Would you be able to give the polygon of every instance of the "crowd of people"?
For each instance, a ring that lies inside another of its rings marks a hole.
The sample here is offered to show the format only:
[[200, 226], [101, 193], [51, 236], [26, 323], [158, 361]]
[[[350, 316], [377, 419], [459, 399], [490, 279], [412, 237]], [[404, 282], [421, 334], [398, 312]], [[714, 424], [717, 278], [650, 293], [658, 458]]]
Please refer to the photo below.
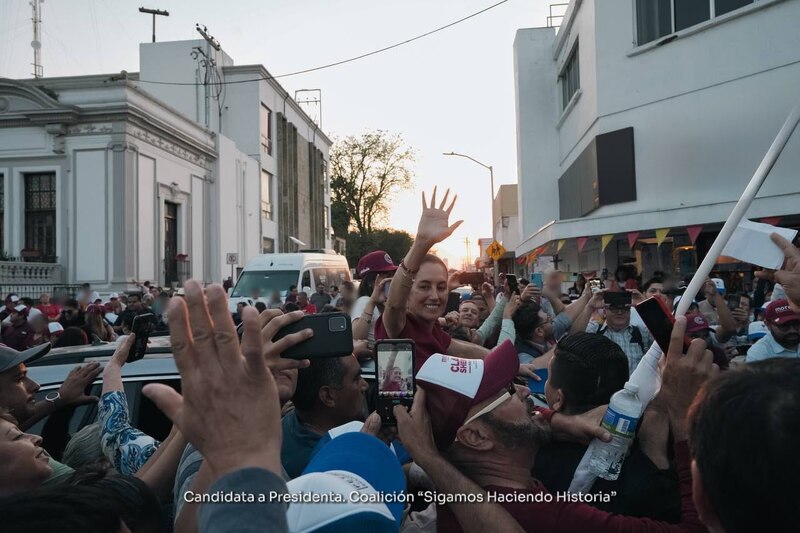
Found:
[[[725, 295], [723, 286], [711, 279], [685, 316], [676, 318], [667, 352], [662, 353], [634, 306], [652, 296], [673, 309], [685, 290], [684, 282], [662, 274], [640, 285], [627, 270], [579, 281], [567, 291], [563, 272], [545, 271], [540, 283], [504, 276], [498, 287], [487, 281], [468, 290], [431, 249], [450, 235], [461, 222], [449, 223], [456, 199], [437, 201], [435, 189], [429, 203], [423, 194], [423, 211], [413, 245], [398, 264], [381, 249], [364, 255], [355, 270], [361, 284], [318, 285], [310, 295], [294, 286], [230, 313], [224, 287], [188, 281], [177, 295], [148, 286], [103, 300], [86, 285], [74, 299], [42, 296], [38, 305], [10, 294], [2, 311], [4, 345], [0, 346], [0, 513], [3, 531], [476, 531], [795, 531], [800, 435], [800, 249], [777, 235], [772, 237], [787, 257], [782, 270], [757, 273], [773, 297], [755, 306], [753, 294]], [[174, 424], [163, 442], [131, 425], [122, 371], [134, 342], [132, 318], [151, 311], [168, 333], [181, 381], [180, 392], [160, 382], [146, 385], [143, 391]], [[642, 407], [635, 438], [616, 480], [582, 478], [581, 464], [592, 442], [611, 442], [613, 428], [600, 424], [610, 400], [627, 383], [637, 383]], [[57, 392], [37, 401], [38, 384], [28, 377], [26, 368], [72, 331], [79, 331], [82, 342], [115, 342], [115, 353], [103, 368], [95, 362], [76, 367]], [[312, 313], [343, 311], [351, 316], [353, 355], [329, 358], [287, 359], [280, 354], [313, 336], [311, 328], [280, 336], [277, 332]], [[25, 433], [37, 422], [79, 405], [97, 404], [97, 421], [75, 431], [60, 449], [49, 436]], [[402, 370], [392, 357], [382, 376], [375, 372], [375, 342], [385, 339], [412, 339], [414, 361]], [[395, 425], [386, 424], [375, 410], [377, 380], [390, 393], [415, 388], [412, 407], [394, 406]], [[455, 288], [463, 294], [456, 309], [446, 309]], [[90, 385], [102, 377], [100, 398], [88, 395]], [[571, 491], [579, 479], [587, 489]]]

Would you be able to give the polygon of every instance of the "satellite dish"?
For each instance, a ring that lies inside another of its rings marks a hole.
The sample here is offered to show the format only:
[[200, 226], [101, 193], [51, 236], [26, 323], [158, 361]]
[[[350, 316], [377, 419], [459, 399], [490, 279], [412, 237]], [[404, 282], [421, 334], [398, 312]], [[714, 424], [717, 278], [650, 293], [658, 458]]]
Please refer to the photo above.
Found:
[[37, 50], [41, 49], [41, 43], [42, 42], [35, 40], [31, 42], [31, 45], [33, 49]]

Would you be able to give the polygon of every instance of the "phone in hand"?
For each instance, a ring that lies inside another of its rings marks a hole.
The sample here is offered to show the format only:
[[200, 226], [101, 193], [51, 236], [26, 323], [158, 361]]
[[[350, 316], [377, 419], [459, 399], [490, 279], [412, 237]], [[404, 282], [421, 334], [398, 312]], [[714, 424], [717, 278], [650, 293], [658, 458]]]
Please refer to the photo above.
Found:
[[461, 295], [457, 292], [451, 291], [448, 295], [448, 299], [446, 307], [442, 316], [446, 316], [450, 312], [459, 310], [461, 299]]
[[145, 355], [149, 338], [155, 326], [155, 315], [152, 313], [146, 313], [138, 315], [133, 318], [131, 330], [135, 337], [134, 343], [128, 355], [126, 362], [129, 363], [142, 359]]
[[464, 285], [470, 285], [474, 286], [479, 287], [484, 283], [485, 279], [484, 274], [480, 272], [461, 272], [458, 278], [460, 283]]
[[610, 306], [630, 306], [632, 302], [632, 293], [626, 291], [624, 292], [618, 292], [607, 292], [603, 293], [604, 304]]
[[539, 369], [534, 371], [535, 374], [541, 378], [540, 381], [536, 381], [531, 378], [528, 378], [528, 388], [531, 393], [545, 394], [545, 384], [549, 376], [549, 372], [547, 368], [543, 369]]
[[286, 336], [306, 329], [313, 329], [313, 336], [289, 348], [280, 354], [282, 358], [295, 359], [317, 359], [347, 356], [353, 354], [353, 339], [350, 315], [339, 312], [309, 315], [280, 329], [272, 340], [277, 341]]
[[[664, 354], [668, 353], [673, 328], [675, 321], [673, 316], [662, 299], [657, 297], [651, 297], [636, 305], [635, 308], [655, 340]], [[683, 353], [687, 352], [691, 339], [685, 335], [684, 342]]]
[[597, 278], [593, 278], [595, 279], [590, 279], [588, 282], [592, 294], [594, 294], [598, 292], [604, 288], [604, 286], [601, 280]]
[[518, 281], [516, 275], [512, 274], [506, 274], [506, 281], [508, 285], [510, 293], [519, 295]]
[[530, 274], [530, 282], [535, 286], [540, 289], [543, 288], [543, 277], [541, 272], [535, 272]]
[[726, 296], [726, 300], [727, 306], [729, 310], [733, 311], [737, 309], [741, 306], [741, 297], [736, 294], [730, 294]]
[[376, 409], [381, 419], [382, 426], [393, 426], [397, 424], [393, 411], [394, 405], [403, 405], [410, 408], [413, 402], [415, 387], [414, 376], [415, 346], [413, 340], [407, 339], [388, 339], [375, 342], [377, 390]]
[[390, 278], [383, 286], [383, 295], [385, 300], [388, 300], [388, 298], [392, 281]]

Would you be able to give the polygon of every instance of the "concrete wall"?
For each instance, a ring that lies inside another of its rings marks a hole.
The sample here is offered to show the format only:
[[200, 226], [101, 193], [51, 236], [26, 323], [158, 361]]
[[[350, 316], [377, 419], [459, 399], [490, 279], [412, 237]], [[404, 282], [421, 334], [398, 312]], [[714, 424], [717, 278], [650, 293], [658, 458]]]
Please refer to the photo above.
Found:
[[[519, 30], [515, 44], [515, 68], [517, 79], [518, 152], [523, 241], [518, 254], [555, 239], [724, 221], [796, 101], [800, 82], [800, 35], [795, 28], [800, 17], [800, 1], [762, 1], [742, 10], [679, 32], [676, 39], [663, 45], [634, 45], [633, 2], [603, 2], [584, 0], [573, 14], [572, 26], [555, 40], [550, 29]], [[534, 238], [535, 231], [558, 217], [558, 179], [596, 135], [633, 126], [638, 200], [599, 208], [584, 218], [560, 222]], [[800, 193], [800, 139], [795, 133], [748, 213], [748, 217], [796, 214]], [[559, 119], [560, 95], [555, 78], [575, 39], [580, 43], [581, 95], [571, 110]]]

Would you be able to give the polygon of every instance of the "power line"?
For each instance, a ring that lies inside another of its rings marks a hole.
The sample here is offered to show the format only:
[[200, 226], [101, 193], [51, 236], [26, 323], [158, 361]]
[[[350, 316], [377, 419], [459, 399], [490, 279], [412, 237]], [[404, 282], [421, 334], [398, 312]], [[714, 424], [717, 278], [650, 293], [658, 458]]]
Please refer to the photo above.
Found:
[[[434, 34], [454, 26], [477, 16], [501, 5], [510, 0], [502, 0], [494, 4], [448, 24], [406, 40], [391, 45], [383, 48], [366, 53], [347, 59], [324, 65], [279, 75], [240, 80], [226, 81], [222, 82], [223, 85], [232, 84], [245, 83], [282, 78], [304, 74], [329, 68], [345, 64], [388, 51], [401, 46], [405, 45]], [[202, 83], [186, 82], [175, 82], [144, 80], [138, 80], [139, 83], [145, 83], [165, 85], [188, 86], [196, 86], [203, 85]]]

